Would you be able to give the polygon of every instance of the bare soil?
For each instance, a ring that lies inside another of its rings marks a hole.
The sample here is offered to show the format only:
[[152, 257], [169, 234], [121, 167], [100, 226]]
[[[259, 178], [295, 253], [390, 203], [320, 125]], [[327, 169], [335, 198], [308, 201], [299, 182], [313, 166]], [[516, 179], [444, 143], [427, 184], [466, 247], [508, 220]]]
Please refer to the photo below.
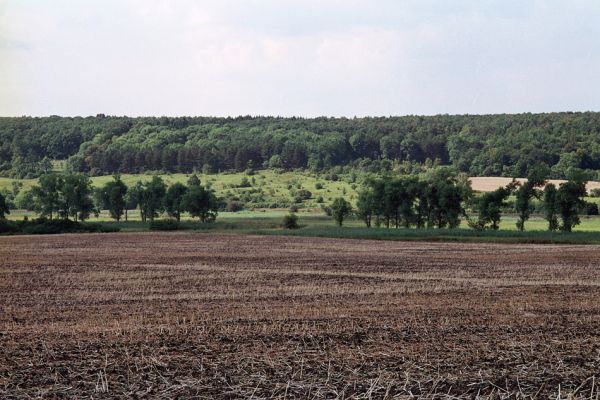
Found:
[[600, 246], [567, 246], [405, 242], [179, 233], [116, 234], [0, 237], [0, 398], [62, 397], [205, 398], [443, 398], [597, 398], [600, 387]]

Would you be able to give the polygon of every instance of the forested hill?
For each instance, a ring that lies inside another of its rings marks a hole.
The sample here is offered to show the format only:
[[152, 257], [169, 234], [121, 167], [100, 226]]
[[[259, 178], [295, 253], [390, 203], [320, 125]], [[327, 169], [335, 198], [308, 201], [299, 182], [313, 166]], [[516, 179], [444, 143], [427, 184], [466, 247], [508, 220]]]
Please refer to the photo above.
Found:
[[267, 167], [288, 169], [307, 168], [322, 170], [341, 165], [348, 165], [365, 170], [379, 171], [399, 162], [448, 164], [473, 176], [526, 176], [528, 167], [540, 162], [552, 166], [553, 178], [563, 178], [570, 168], [583, 168], [595, 174], [600, 168], [600, 112], [564, 113], [472, 116], [468, 115], [413, 116], [381, 118], [287, 118], [265, 117], [213, 118], [208, 117], [152, 118], [111, 117], [102, 115], [91, 117], [0, 118], [0, 175], [20, 178], [37, 176], [50, 168], [50, 160], [66, 160], [69, 169], [94, 175], [118, 172], [136, 173], [147, 171], [179, 172], [240, 170]]

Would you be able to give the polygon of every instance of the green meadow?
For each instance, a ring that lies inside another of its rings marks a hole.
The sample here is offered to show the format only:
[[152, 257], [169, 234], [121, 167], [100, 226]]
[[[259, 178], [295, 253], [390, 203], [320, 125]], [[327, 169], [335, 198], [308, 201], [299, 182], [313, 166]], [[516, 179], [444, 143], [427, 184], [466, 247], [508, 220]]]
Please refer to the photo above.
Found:
[[[294, 193], [301, 189], [311, 191], [311, 198], [303, 201], [298, 212], [300, 229], [291, 231], [280, 229], [283, 217], [288, 214], [287, 207], [250, 207], [240, 212], [220, 212], [216, 222], [211, 224], [201, 224], [186, 215], [182, 216], [181, 229], [201, 231], [219, 231], [244, 233], [373, 238], [378, 239], [413, 240], [422, 239], [426, 240], [507, 241], [573, 242], [592, 243], [600, 242], [600, 217], [581, 216], [581, 224], [575, 227], [572, 235], [546, 232], [547, 223], [540, 215], [534, 215], [526, 224], [526, 233], [516, 232], [516, 215], [505, 214], [502, 219], [499, 232], [471, 230], [464, 221], [458, 230], [365, 228], [363, 222], [355, 218], [348, 219], [342, 228], [337, 228], [331, 217], [325, 215], [319, 206], [329, 204], [335, 197], [343, 197], [355, 203], [360, 184], [349, 176], [341, 176], [335, 181], [324, 175], [317, 175], [307, 171], [281, 172], [274, 170], [261, 170], [252, 175], [241, 173], [197, 174], [203, 184], [211, 186], [218, 196], [243, 198], [247, 195], [261, 195], [264, 204], [275, 204], [294, 203]], [[117, 227], [123, 231], [139, 231], [148, 230], [148, 224], [142, 223], [138, 210], [128, 210], [128, 221], [115, 222], [105, 210], [97, 217], [93, 217], [89, 220]], [[0, 189], [10, 190], [14, 181], [22, 183], [22, 190], [29, 190], [38, 180], [18, 180], [0, 177]], [[149, 181], [154, 175], [149, 174], [123, 174], [122, 179], [128, 186], [140, 181]], [[186, 183], [191, 174], [159, 174], [168, 185], [177, 182]], [[12, 210], [8, 218], [14, 220], [37, 217], [33, 211]], [[93, 186], [98, 187], [113, 179], [111, 175], [91, 177]], [[244, 178], [249, 181], [251, 187], [239, 187]], [[600, 199], [589, 197], [585, 200], [598, 203]]]

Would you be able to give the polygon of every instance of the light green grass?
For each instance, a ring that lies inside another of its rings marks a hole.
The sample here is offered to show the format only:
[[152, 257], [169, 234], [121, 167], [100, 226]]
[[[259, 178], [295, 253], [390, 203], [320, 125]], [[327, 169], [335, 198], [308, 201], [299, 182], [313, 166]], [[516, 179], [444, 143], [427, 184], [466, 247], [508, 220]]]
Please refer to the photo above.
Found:
[[[303, 207], [315, 208], [321, 206], [317, 201], [318, 196], [322, 196], [325, 204], [331, 203], [335, 197], [344, 197], [355, 203], [357, 195], [356, 190], [352, 188], [353, 184], [346, 179], [331, 181], [306, 171], [288, 172], [279, 172], [272, 170], [260, 170], [250, 177], [243, 173], [197, 174], [204, 185], [210, 184], [218, 196], [225, 197], [229, 195], [238, 197], [254, 189], [260, 189], [264, 194], [264, 203], [293, 203], [292, 195], [289, 186], [297, 190], [298, 186], [311, 192], [312, 198], [303, 202]], [[132, 186], [139, 181], [145, 182], [151, 180], [154, 175], [146, 174], [124, 174], [120, 176], [127, 186]], [[20, 180], [8, 178], [0, 178], [0, 189], [10, 189], [13, 181], [23, 182], [23, 189], [27, 190], [37, 183], [36, 179]], [[191, 174], [164, 174], [159, 176], [169, 185], [177, 182], [186, 183]], [[113, 179], [111, 175], [91, 177], [93, 187], [99, 187]], [[237, 187], [244, 177], [255, 181], [250, 188], [241, 188]], [[315, 189], [317, 181], [323, 185], [323, 189]]]

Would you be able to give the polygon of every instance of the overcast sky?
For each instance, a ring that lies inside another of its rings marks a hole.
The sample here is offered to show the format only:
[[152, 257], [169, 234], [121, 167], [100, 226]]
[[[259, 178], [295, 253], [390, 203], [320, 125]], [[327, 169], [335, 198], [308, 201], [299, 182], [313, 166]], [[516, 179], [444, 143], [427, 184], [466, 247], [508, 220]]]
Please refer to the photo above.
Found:
[[572, 111], [600, 110], [600, 0], [497, 0], [214, 0], [0, 0], [0, 115], [93, 115], [100, 113], [115, 115], [227, 115], [341, 116]]

